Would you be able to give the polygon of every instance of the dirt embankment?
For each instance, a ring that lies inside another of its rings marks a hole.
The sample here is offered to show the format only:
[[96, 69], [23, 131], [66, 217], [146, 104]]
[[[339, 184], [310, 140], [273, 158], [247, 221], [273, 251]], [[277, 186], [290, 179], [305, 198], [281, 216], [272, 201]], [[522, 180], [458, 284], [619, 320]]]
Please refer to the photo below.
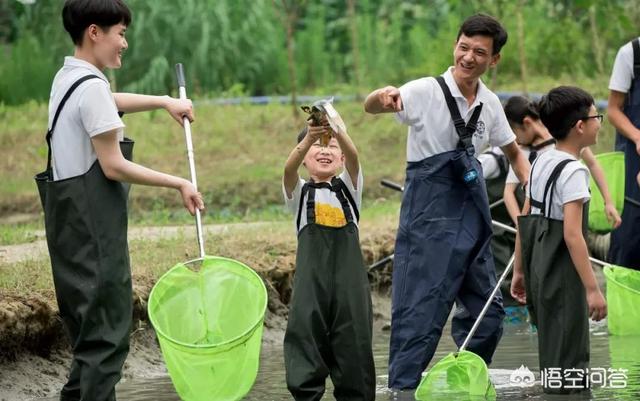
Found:
[[[49, 396], [60, 390], [68, 371], [71, 355], [61, 320], [58, 315], [54, 292], [51, 291], [31, 296], [18, 295], [5, 292], [0, 294], [0, 401], [14, 401]], [[133, 276], [134, 308], [131, 352], [124, 369], [124, 377], [147, 377], [166, 374], [155, 336], [147, 317], [146, 306], [154, 281], [147, 277]], [[283, 337], [291, 294], [295, 258], [293, 254], [279, 257], [279, 265], [258, 271], [268, 289], [268, 301], [263, 342], [266, 347], [280, 345]], [[391, 253], [393, 249], [394, 232], [386, 232], [363, 236], [361, 240], [365, 260], [368, 265]], [[388, 292], [390, 284], [390, 265], [370, 275], [374, 296], [374, 311], [377, 319], [388, 319]]]

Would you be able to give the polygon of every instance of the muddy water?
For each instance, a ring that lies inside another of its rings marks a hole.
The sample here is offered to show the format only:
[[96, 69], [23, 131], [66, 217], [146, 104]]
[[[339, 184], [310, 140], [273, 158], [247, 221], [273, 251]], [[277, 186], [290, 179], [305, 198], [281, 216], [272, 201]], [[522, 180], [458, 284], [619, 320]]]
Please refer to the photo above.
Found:
[[[598, 387], [588, 393], [577, 396], [551, 396], [543, 394], [540, 382], [540, 375], [537, 371], [537, 338], [526, 323], [508, 323], [490, 369], [490, 375], [496, 387], [499, 400], [640, 400], [640, 337], [611, 337], [607, 335], [606, 323], [591, 324], [591, 368], [602, 368], [607, 369], [607, 378], [612, 378], [611, 373], [608, 369], [629, 369], [626, 373], [626, 388], [612, 388], [608, 381], [605, 387]], [[258, 401], [275, 401], [292, 399], [287, 392], [284, 380], [284, 365], [281, 347], [264, 350], [257, 380], [252, 390], [245, 400]], [[128, 381], [118, 386], [118, 401], [180, 401], [168, 377], [143, 381]], [[377, 376], [377, 399], [386, 401], [392, 399], [387, 387], [387, 365], [389, 332], [376, 331], [374, 345]], [[519, 387], [512, 383], [511, 378], [513, 371], [523, 365], [535, 373], [536, 384], [531, 387]], [[437, 361], [456, 348], [449, 335], [448, 326], [433, 361]], [[327, 392], [322, 400], [332, 400], [330, 380], [327, 380]]]

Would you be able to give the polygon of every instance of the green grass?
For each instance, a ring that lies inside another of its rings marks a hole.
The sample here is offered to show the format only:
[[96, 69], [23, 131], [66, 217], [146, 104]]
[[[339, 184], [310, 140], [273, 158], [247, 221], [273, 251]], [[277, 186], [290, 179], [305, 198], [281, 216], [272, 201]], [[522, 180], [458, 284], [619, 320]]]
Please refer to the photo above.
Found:
[[[236, 259], [245, 263], [258, 271], [270, 271], [274, 269], [286, 272], [293, 268], [295, 258], [296, 240], [294, 222], [288, 215], [285, 219], [260, 225], [232, 225], [217, 233], [205, 232], [205, 250], [208, 255], [217, 255]], [[135, 282], [144, 283], [152, 282], [174, 265], [197, 257], [197, 248], [194, 230], [185, 224], [184, 229], [171, 236], [158, 238], [154, 237], [133, 240], [129, 242], [132, 272]], [[3, 292], [9, 292], [20, 295], [28, 295], [36, 292], [53, 297], [53, 286], [49, 259], [46, 255], [42, 258], [31, 259], [15, 263], [0, 262], [0, 297]], [[361, 243], [366, 255], [373, 259], [380, 258], [380, 247], [389, 248], [393, 243], [393, 231], [397, 225], [399, 203], [395, 198], [387, 201], [379, 200], [365, 209], [361, 218]]]
[[[295, 136], [305, 123], [303, 115], [293, 118], [290, 106], [276, 104], [261, 106], [243, 104], [234, 106], [197, 105], [193, 134], [198, 181], [207, 203], [207, 222], [224, 221], [245, 221], [256, 218], [269, 220], [286, 218], [280, 208], [282, 200], [280, 179], [284, 162], [295, 142]], [[18, 213], [40, 213], [40, 207], [32, 175], [44, 168], [46, 153], [44, 134], [47, 121], [47, 105], [32, 102], [19, 107], [0, 106], [0, 118], [4, 128], [0, 132], [0, 174], [3, 178], [0, 183], [0, 217]], [[392, 116], [374, 116], [363, 113], [362, 102], [343, 102], [336, 105], [347, 124], [350, 134], [359, 150], [365, 178], [365, 202], [389, 196], [389, 191], [377, 184], [381, 178], [403, 181], [405, 162], [406, 128], [396, 122]], [[134, 160], [146, 166], [172, 174], [188, 177], [188, 170], [183, 131], [163, 110], [125, 116], [126, 134], [135, 140]], [[176, 224], [190, 222], [190, 217], [181, 208], [181, 202], [177, 192], [173, 190], [136, 186], [132, 189], [130, 205], [132, 222], [136, 224]], [[530, 92], [543, 92], [561, 83], [570, 83], [582, 86], [602, 97], [606, 95], [607, 77], [583, 79], [576, 83], [570, 76], [559, 80], [543, 77], [530, 80], [529, 87]], [[612, 149], [614, 130], [605, 120], [598, 144], [593, 148], [596, 153]], [[503, 82], [497, 79], [495, 91], [519, 91], [522, 85], [515, 81]], [[13, 241], [8, 234], [3, 234], [2, 241]]]
[[40, 231], [45, 229], [42, 220], [35, 220], [26, 223], [6, 224], [0, 224], [0, 245], [7, 245], [33, 242], [43, 238], [36, 234]]
[[7, 290], [15, 294], [24, 295], [28, 295], [34, 292], [52, 294], [53, 284], [50, 269], [49, 260], [28, 260], [12, 264], [0, 263], [0, 291]]
[[[197, 107], [193, 132], [198, 181], [210, 210], [215, 211], [229, 209], [235, 214], [281, 204], [280, 179], [284, 162], [295, 143], [295, 137], [304, 124], [303, 116], [293, 119], [290, 106], [280, 105], [256, 106], [206, 106]], [[6, 123], [7, 128], [0, 133], [0, 171], [4, 178], [0, 184], [0, 215], [15, 212], [37, 212], [40, 208], [32, 176], [43, 168], [46, 160], [46, 146], [42, 137], [48, 114], [45, 105], [30, 104], [20, 108], [0, 107], [0, 116]], [[390, 176], [400, 180], [403, 173], [405, 129], [387, 116], [378, 118], [364, 114], [361, 103], [340, 103], [339, 108], [349, 123], [350, 133], [360, 150], [368, 191], [366, 196], [372, 200], [381, 193], [375, 182], [382, 177]], [[189, 177], [182, 129], [164, 112], [125, 115], [126, 134], [136, 140], [134, 160], [146, 166], [169, 173]], [[180, 207], [180, 199], [177, 191], [137, 186], [131, 192], [131, 212], [143, 214], [155, 210]]]
[[[207, 210], [203, 216], [203, 224], [218, 224], [252, 222], [291, 222], [293, 218], [281, 205], [272, 205], [261, 208], [247, 209], [243, 214], [228, 208], [217, 210]], [[17, 223], [0, 223], [0, 246], [19, 244], [33, 242], [37, 240], [43, 240], [44, 223], [43, 218], [39, 213], [30, 217], [29, 221]], [[189, 226], [195, 224], [194, 219], [181, 209], [167, 209], [159, 207], [148, 211], [134, 211], [130, 216], [129, 221], [130, 227], [137, 226], [159, 226], [180, 225]], [[383, 216], [394, 216], [400, 211], [400, 195], [389, 190], [389, 199], [381, 198], [364, 202], [361, 220], [365, 221]]]

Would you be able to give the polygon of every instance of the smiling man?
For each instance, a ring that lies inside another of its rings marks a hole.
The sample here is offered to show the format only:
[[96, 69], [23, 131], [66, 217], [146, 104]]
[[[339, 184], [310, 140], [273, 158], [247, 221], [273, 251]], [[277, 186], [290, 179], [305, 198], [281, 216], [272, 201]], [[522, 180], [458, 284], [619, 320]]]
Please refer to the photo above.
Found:
[[[452, 334], [457, 345], [461, 345], [496, 284], [496, 278], [490, 244], [492, 229], [485, 184], [476, 154], [489, 146], [501, 147], [522, 183], [527, 179], [530, 165], [518, 147], [498, 99], [480, 80], [480, 76], [499, 62], [501, 49], [507, 40], [507, 33], [497, 20], [487, 15], [479, 14], [470, 17], [461, 25], [453, 51], [454, 63], [442, 76], [417, 79], [397, 88], [389, 86], [373, 91], [365, 101], [365, 110], [372, 114], [394, 112], [399, 122], [408, 125], [406, 182], [395, 249], [389, 370], [389, 387], [395, 390], [414, 390], [433, 355], [454, 302], [457, 306], [452, 325]], [[468, 346], [469, 350], [479, 355], [489, 364], [501, 335], [504, 312], [501, 297], [497, 296]]]

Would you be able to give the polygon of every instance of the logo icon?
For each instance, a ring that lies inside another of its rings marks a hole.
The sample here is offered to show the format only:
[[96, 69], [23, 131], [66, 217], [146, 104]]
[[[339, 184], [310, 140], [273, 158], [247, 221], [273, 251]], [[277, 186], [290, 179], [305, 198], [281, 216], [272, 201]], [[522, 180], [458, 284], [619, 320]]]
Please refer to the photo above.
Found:
[[482, 120], [480, 120], [477, 122], [476, 131], [473, 135], [481, 140], [484, 138], [484, 134], [486, 129], [485, 124]]
[[529, 387], [534, 386], [536, 382], [533, 374], [528, 368], [522, 365], [520, 367], [512, 372], [510, 376], [510, 384], [520, 387]]

